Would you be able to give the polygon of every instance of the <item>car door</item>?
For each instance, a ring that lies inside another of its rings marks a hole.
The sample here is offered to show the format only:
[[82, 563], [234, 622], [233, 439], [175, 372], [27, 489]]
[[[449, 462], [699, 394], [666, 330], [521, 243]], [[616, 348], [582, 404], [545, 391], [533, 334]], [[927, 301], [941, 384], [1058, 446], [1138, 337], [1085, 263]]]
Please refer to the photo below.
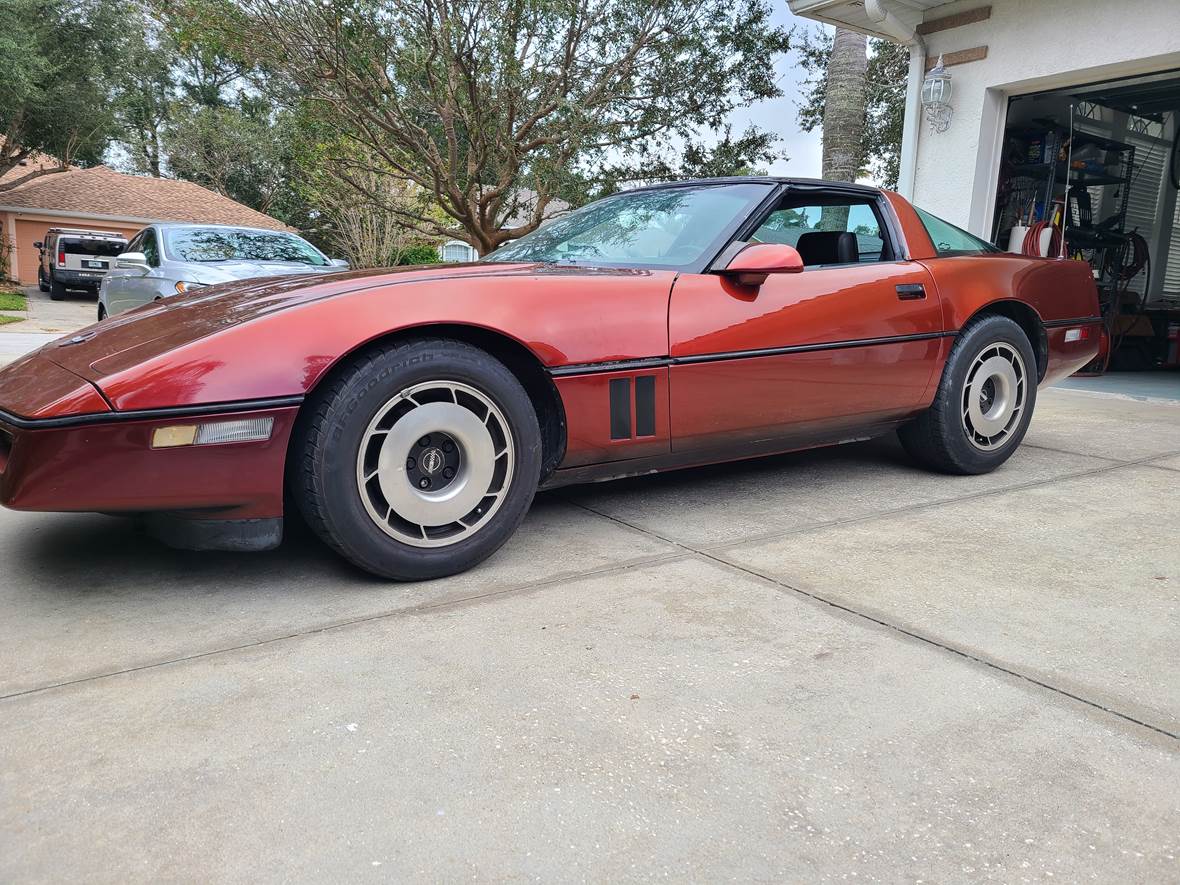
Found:
[[119, 306], [119, 310], [128, 310], [152, 301], [160, 295], [160, 270], [161, 260], [156, 229], [148, 227], [139, 236], [139, 250], [147, 257], [148, 270], [128, 270], [123, 283], [123, 296], [124, 303]]
[[796, 246], [806, 265], [803, 273], [771, 274], [756, 291], [711, 273], [681, 275], [674, 285], [669, 311], [671, 437], [674, 451], [738, 447], [770, 450], [857, 437], [868, 429], [898, 421], [919, 410], [943, 348], [942, 314], [933, 280], [921, 264], [908, 260], [889, 207], [876, 191], [852, 188], [845, 190], [789, 190], [746, 237], [749, 242], [778, 242]]
[[[140, 275], [144, 272], [139, 269], [120, 268], [116, 257], [115, 267], [108, 273], [103, 285], [106, 295], [107, 310], [111, 316], [128, 309], [127, 282], [132, 278]], [[141, 231], [129, 241], [123, 252], [141, 252], [145, 232]]]

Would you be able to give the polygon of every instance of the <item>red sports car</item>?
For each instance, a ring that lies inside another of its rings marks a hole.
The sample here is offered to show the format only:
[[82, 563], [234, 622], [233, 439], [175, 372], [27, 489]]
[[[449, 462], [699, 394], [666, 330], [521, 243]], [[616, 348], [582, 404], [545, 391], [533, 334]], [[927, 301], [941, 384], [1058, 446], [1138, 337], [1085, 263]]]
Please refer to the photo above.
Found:
[[280, 543], [285, 492], [322, 539], [362, 569], [401, 580], [442, 576], [469, 568], [494, 552], [518, 527], [537, 489], [864, 439], [895, 430], [914, 459], [937, 470], [960, 474], [991, 471], [1013, 454], [1028, 427], [1039, 387], [1071, 373], [1096, 356], [1100, 329], [1095, 285], [1085, 262], [1014, 256], [915, 208], [894, 193], [857, 185], [771, 178], [732, 178], [631, 190], [588, 205], [471, 264], [370, 271], [226, 284], [155, 303], [48, 345], [0, 372], [0, 501], [15, 509], [138, 513], [168, 543], [191, 548], [265, 549]]

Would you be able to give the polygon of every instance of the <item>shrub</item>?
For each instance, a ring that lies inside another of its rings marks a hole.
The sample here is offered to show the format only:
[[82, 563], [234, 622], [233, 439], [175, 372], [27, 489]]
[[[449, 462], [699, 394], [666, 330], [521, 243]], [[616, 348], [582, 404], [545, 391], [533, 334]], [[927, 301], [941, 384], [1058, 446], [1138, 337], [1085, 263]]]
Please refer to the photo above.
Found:
[[440, 259], [437, 248], [424, 244], [419, 244], [408, 247], [402, 251], [396, 264], [403, 265], [418, 265], [439, 263]]

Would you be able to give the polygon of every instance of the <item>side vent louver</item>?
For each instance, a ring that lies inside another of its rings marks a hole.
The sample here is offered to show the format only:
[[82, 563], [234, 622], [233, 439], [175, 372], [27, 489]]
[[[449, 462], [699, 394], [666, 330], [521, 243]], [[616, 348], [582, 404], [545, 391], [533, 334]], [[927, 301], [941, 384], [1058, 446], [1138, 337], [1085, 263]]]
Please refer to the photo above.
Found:
[[632, 431], [632, 386], [630, 378], [612, 379], [609, 383], [610, 417], [610, 438], [615, 441], [656, 435], [655, 408], [656, 394], [655, 375], [646, 375], [635, 377], [634, 414], [634, 435]]

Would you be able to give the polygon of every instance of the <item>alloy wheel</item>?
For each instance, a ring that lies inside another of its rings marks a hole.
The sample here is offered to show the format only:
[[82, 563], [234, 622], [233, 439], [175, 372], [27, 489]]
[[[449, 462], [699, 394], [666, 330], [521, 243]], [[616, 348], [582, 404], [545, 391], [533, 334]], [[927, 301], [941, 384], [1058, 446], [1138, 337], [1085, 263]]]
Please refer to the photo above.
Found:
[[441, 547], [455, 544], [482, 529], [501, 506], [512, 480], [516, 457], [511, 430], [500, 408], [483, 392], [459, 381], [439, 380], [417, 384], [402, 390], [379, 408], [362, 436], [357, 456], [356, 476], [360, 497], [369, 516], [385, 533], [405, 544], [420, 547]]
[[973, 446], [984, 451], [991, 451], [1003, 445], [1018, 426], [1025, 406], [1028, 380], [1024, 362], [1017, 350], [1007, 343], [999, 342], [987, 345], [973, 361], [967, 375], [961, 405], [962, 427]]

